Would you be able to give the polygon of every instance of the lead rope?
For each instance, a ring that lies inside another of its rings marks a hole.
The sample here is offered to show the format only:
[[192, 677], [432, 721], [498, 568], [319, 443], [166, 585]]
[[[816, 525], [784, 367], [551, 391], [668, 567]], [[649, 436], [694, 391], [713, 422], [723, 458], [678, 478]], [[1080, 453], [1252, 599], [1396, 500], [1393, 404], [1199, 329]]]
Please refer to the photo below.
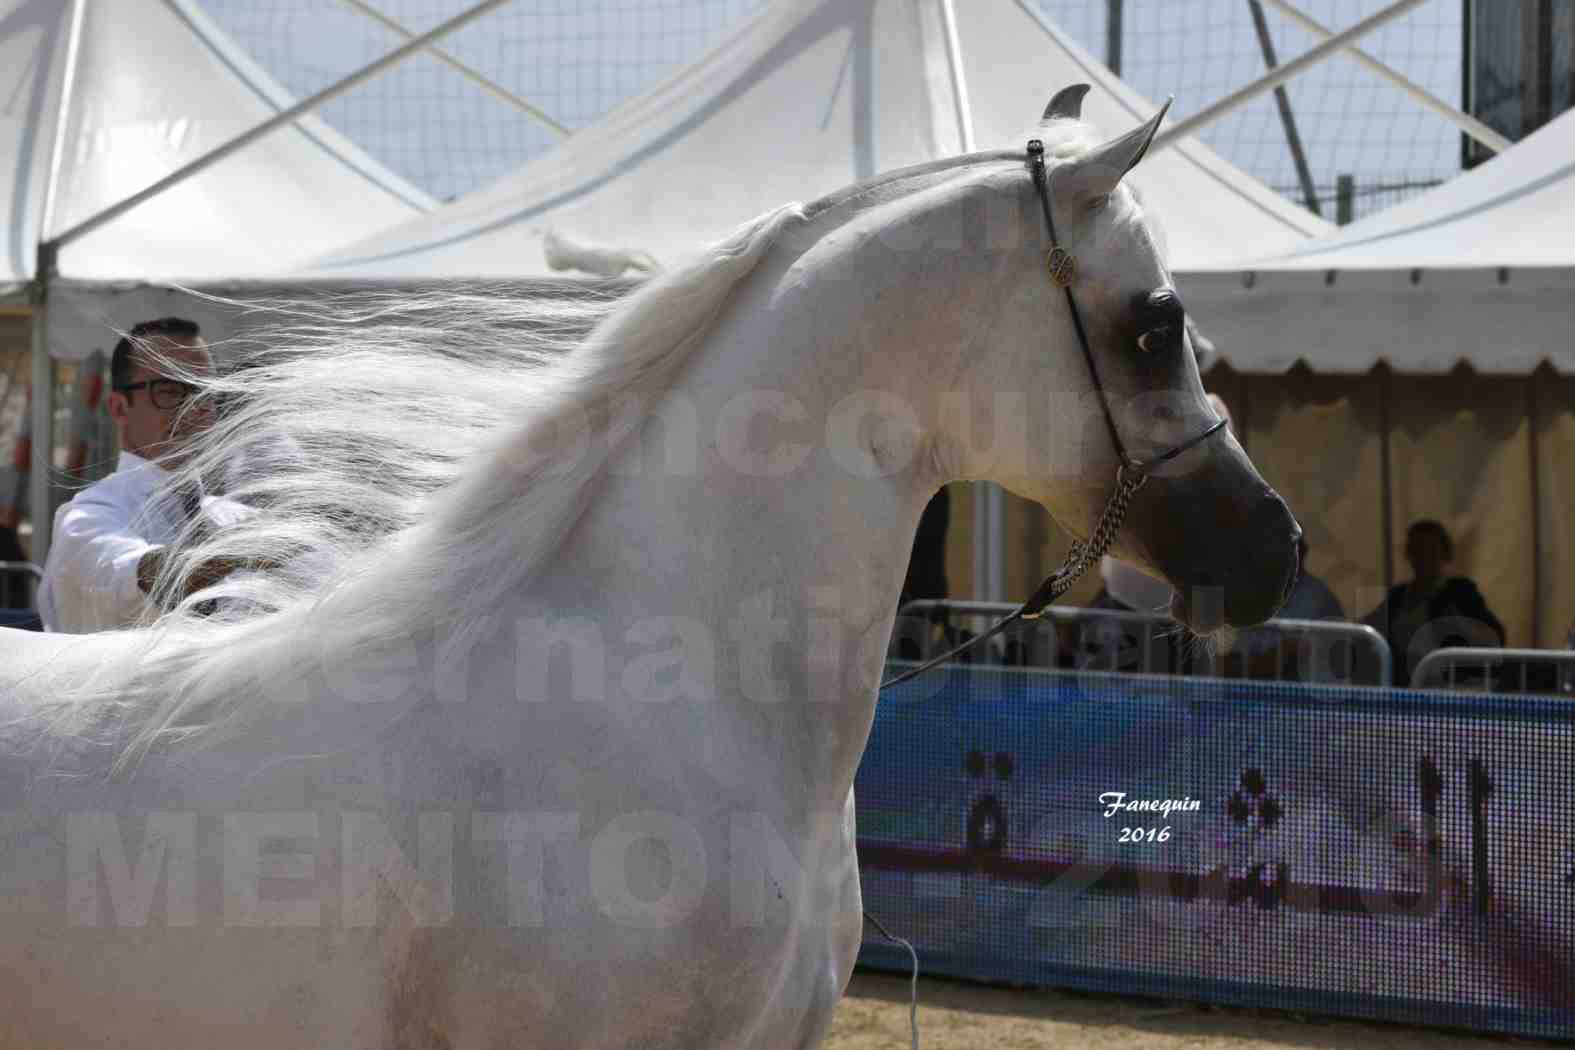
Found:
[[879, 933], [889, 941], [899, 944], [907, 950], [912, 961], [912, 967], [910, 983], [910, 1008], [911, 1050], [920, 1050], [920, 1043], [917, 1016], [917, 988], [919, 973], [917, 952], [908, 940], [891, 934], [872, 914], [864, 912], [865, 921], [874, 926]]

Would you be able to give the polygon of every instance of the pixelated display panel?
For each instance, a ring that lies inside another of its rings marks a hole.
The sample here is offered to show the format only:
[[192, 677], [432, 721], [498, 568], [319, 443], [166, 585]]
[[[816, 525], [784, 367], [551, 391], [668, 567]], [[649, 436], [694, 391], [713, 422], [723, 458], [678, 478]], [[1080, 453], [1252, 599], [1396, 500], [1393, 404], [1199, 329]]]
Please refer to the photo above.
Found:
[[[916, 946], [924, 973], [1187, 998], [1552, 1037], [1575, 1038], [1575, 841], [1563, 817], [1575, 802], [1568, 757], [1575, 752], [1575, 707], [1566, 700], [1432, 694], [1215, 680], [955, 668], [901, 686], [881, 699], [856, 785], [860, 861], [866, 910]], [[869, 934], [860, 962], [906, 970], [908, 955]]]

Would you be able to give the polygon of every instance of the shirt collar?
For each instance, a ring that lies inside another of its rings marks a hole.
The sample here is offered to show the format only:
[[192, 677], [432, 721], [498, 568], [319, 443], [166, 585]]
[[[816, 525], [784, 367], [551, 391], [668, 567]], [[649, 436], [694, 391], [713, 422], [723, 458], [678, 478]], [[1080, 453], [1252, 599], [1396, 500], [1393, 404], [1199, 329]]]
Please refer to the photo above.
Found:
[[160, 474], [168, 474], [168, 471], [157, 463], [132, 452], [122, 450], [119, 455], [117, 463], [117, 471], [137, 470], [143, 468], [150, 468]]

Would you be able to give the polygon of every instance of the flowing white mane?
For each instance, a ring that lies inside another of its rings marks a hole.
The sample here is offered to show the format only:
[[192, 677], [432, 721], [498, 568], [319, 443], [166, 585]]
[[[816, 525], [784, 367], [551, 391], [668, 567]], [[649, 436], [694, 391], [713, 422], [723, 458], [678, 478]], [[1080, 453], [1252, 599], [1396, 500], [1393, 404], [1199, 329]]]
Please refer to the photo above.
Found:
[[[525, 585], [583, 512], [603, 467], [665, 391], [733, 292], [792, 223], [813, 220], [844, 206], [869, 207], [974, 162], [1015, 160], [1016, 150], [933, 162], [881, 176], [804, 206], [789, 205], [767, 214], [625, 297], [583, 292], [521, 296], [501, 287], [358, 293], [325, 300], [244, 304], [284, 318], [247, 335], [238, 366], [217, 377], [185, 376], [225, 406], [222, 421], [203, 438], [199, 452], [170, 478], [170, 493], [200, 485], [259, 511], [245, 520], [207, 531], [189, 528], [173, 548], [155, 591], [180, 594], [188, 577], [214, 559], [268, 563], [269, 572], [239, 572], [159, 617], [144, 643], [103, 664], [88, 682], [61, 683], [38, 716], [54, 740], [82, 739], [110, 728], [110, 739], [132, 757], [160, 742], [211, 731], [261, 697], [299, 697], [325, 659], [404, 658], [414, 642], [436, 648], [437, 659], [462, 658], [505, 595]], [[1054, 129], [1046, 148], [1060, 160], [1089, 142], [1081, 124]]]
[[76, 738], [123, 718], [138, 726], [126, 754], [219, 725], [253, 699], [282, 690], [326, 654], [344, 658], [439, 636], [455, 652], [469, 640], [447, 634], [527, 581], [583, 511], [594, 479], [705, 335], [732, 291], [804, 210], [791, 204], [759, 218], [621, 300], [608, 292], [521, 297], [498, 288], [353, 294], [328, 301], [249, 304], [285, 318], [247, 337], [239, 367], [216, 378], [186, 375], [225, 406], [222, 422], [203, 438], [200, 452], [171, 476], [170, 493], [198, 483], [260, 512], [212, 531], [186, 529], [156, 587], [175, 594], [189, 575], [214, 558], [273, 563], [271, 572], [239, 573], [161, 617], [133, 668], [103, 666], [91, 681], [52, 697], [45, 715], [56, 737]]

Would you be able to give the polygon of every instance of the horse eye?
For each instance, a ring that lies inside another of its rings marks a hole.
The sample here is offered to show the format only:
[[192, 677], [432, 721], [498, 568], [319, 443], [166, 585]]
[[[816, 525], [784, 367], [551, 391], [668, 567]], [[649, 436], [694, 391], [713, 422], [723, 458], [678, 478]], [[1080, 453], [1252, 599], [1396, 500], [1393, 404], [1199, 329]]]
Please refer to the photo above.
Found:
[[1138, 337], [1137, 345], [1141, 352], [1150, 353], [1172, 349], [1180, 344], [1182, 327], [1178, 324], [1157, 326], [1144, 332]]

